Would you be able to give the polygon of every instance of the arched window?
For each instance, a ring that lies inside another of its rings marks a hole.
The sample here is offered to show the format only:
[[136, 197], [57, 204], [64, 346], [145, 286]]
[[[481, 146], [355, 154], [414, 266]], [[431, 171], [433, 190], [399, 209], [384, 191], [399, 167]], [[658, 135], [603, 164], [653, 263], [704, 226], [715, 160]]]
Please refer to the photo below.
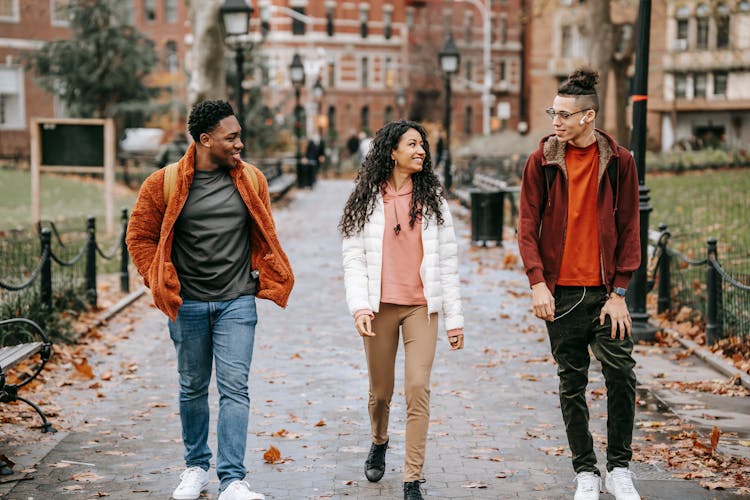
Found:
[[716, 49], [725, 49], [729, 48], [730, 32], [730, 7], [726, 4], [722, 3], [717, 5], [716, 10]]
[[708, 50], [709, 21], [710, 9], [708, 5], [704, 4], [700, 4], [696, 10], [696, 48], [700, 50]]
[[473, 108], [470, 106], [466, 106], [464, 116], [464, 132], [467, 136], [472, 134]]

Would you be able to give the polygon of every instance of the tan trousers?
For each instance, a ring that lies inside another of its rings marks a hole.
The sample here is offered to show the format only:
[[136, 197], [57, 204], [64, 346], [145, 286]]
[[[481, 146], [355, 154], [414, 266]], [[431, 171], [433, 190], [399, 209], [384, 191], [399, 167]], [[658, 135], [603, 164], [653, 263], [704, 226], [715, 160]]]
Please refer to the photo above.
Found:
[[406, 432], [404, 483], [421, 479], [429, 421], [430, 377], [436, 346], [438, 323], [437, 312], [427, 317], [427, 306], [406, 306], [381, 303], [379, 312], [375, 314], [372, 326], [375, 337], [363, 337], [368, 367], [370, 388], [368, 405], [371, 422], [373, 444], [384, 444], [388, 439], [388, 426], [390, 405], [394, 388], [395, 363], [399, 340], [399, 326], [403, 335], [405, 354]]

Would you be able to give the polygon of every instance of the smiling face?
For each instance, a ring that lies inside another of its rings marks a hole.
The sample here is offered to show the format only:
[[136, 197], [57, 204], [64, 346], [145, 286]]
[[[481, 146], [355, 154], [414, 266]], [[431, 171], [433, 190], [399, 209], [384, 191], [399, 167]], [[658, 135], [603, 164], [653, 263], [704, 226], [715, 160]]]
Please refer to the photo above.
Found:
[[212, 131], [201, 134], [201, 144], [208, 148], [210, 162], [219, 167], [233, 168], [240, 159], [240, 154], [244, 146], [240, 138], [240, 124], [235, 116], [231, 115], [226, 117], [219, 121], [217, 125]]
[[[553, 102], [552, 108], [556, 114], [553, 119], [553, 125], [556, 136], [561, 141], [577, 143], [590, 136], [595, 113], [592, 109], [586, 109], [579, 101], [576, 97], [569, 97], [557, 95]], [[570, 115], [563, 119], [562, 115]]]
[[401, 173], [409, 176], [422, 170], [426, 154], [424, 147], [424, 142], [422, 136], [416, 129], [410, 128], [400, 138], [396, 149], [392, 150], [391, 157], [395, 162], [394, 173]]

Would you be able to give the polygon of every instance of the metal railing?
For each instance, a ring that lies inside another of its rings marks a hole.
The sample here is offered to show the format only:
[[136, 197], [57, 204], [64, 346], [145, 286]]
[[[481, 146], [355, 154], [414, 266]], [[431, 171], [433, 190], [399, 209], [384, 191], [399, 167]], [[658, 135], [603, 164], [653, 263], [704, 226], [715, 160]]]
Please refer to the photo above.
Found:
[[689, 288], [693, 294], [702, 294], [703, 310], [706, 326], [706, 343], [713, 344], [725, 337], [750, 337], [750, 274], [737, 273], [728, 269], [726, 263], [722, 264], [719, 258], [717, 241], [714, 237], [707, 240], [705, 259], [692, 259], [669, 246], [671, 235], [666, 225], [662, 224], [659, 228], [659, 234], [656, 240], [650, 266], [648, 287], [650, 291], [657, 282], [657, 313], [663, 313], [672, 310], [677, 295], [673, 277], [673, 270], [701, 267], [705, 268], [705, 281], [692, 283]]
[[122, 209], [121, 220], [121, 231], [114, 245], [110, 250], [105, 252], [98, 244], [96, 236], [96, 219], [92, 217], [87, 218], [86, 239], [78, 252], [71, 258], [65, 259], [53, 249], [52, 239], [53, 234], [61, 250], [66, 248], [54, 223], [48, 222], [50, 227], [43, 227], [40, 222], [38, 229], [40, 245], [40, 256], [34, 268], [25, 281], [18, 283], [12, 283], [0, 278], [0, 289], [12, 292], [18, 292], [29, 289], [38, 283], [40, 301], [47, 310], [53, 310], [53, 264], [64, 268], [75, 266], [85, 258], [85, 273], [84, 288], [88, 304], [93, 308], [97, 308], [97, 256], [105, 260], [111, 260], [119, 256], [120, 260], [120, 288], [123, 293], [129, 293], [129, 256], [125, 242], [128, 220], [128, 209]]

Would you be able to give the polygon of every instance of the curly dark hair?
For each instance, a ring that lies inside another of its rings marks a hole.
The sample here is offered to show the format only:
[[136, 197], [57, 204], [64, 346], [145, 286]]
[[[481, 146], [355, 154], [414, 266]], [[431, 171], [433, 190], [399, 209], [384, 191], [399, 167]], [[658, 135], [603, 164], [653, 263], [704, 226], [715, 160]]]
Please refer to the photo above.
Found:
[[355, 187], [345, 206], [343, 215], [338, 226], [340, 232], [346, 237], [350, 237], [360, 232], [373, 213], [378, 194], [384, 194], [386, 185], [394, 169], [394, 162], [390, 156], [392, 151], [396, 149], [402, 136], [410, 129], [416, 130], [421, 136], [425, 153], [422, 170], [411, 176], [413, 188], [410, 206], [410, 226], [413, 227], [418, 218], [423, 216], [426, 224], [426, 218], [434, 214], [439, 225], [444, 223], [443, 215], [441, 211], [441, 200], [444, 196], [443, 188], [432, 168], [429, 144], [423, 127], [414, 121], [399, 120], [387, 124], [377, 131], [371, 148], [357, 174], [355, 181]]
[[599, 108], [599, 101], [596, 86], [599, 82], [599, 73], [595, 70], [590, 68], [582, 67], [572, 72], [568, 77], [558, 88], [558, 95], [566, 97], [573, 97], [584, 100], [587, 107], [597, 112]]
[[231, 105], [225, 101], [221, 100], [207, 100], [197, 103], [191, 110], [188, 121], [188, 131], [196, 143], [200, 141], [200, 135], [203, 133], [209, 133], [214, 130], [220, 121], [228, 116], [235, 115]]

